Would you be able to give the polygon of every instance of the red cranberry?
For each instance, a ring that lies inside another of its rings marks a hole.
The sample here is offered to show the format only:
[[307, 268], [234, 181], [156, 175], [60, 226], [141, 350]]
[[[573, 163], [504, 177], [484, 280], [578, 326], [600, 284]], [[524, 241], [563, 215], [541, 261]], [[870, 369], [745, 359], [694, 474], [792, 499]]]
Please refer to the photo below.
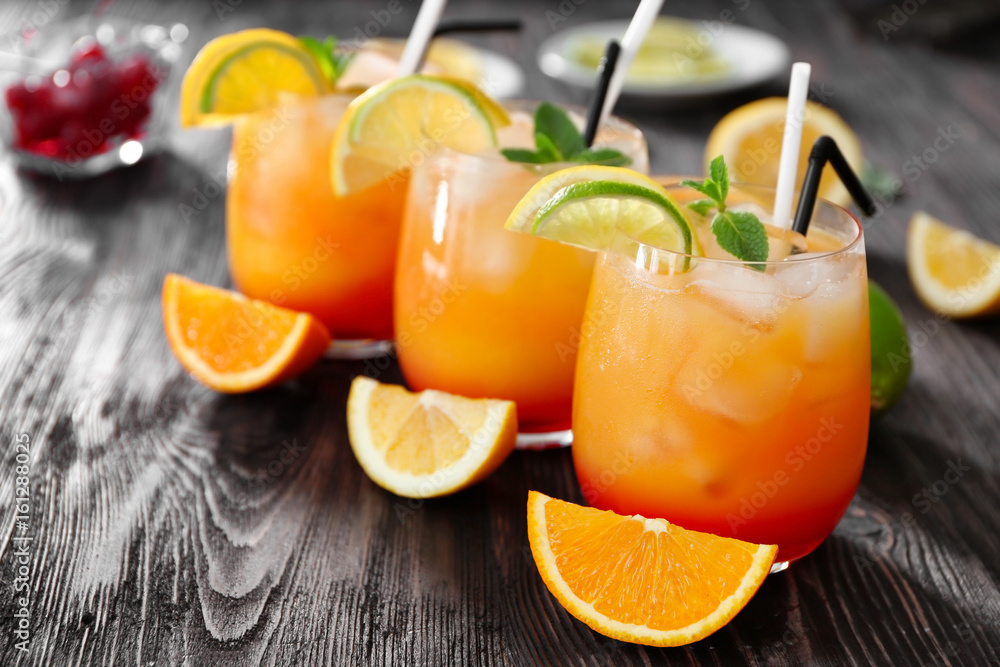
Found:
[[149, 57], [143, 54], [134, 54], [116, 62], [109, 59], [104, 49], [99, 44], [92, 44], [74, 54], [66, 70], [69, 80], [62, 86], [56, 85], [56, 72], [44, 79], [34, 91], [20, 81], [6, 89], [4, 99], [13, 117], [15, 126], [14, 137], [15, 146], [29, 152], [62, 159], [87, 156], [109, 150], [120, 140], [140, 136], [151, 113], [151, 97], [160, 83]]

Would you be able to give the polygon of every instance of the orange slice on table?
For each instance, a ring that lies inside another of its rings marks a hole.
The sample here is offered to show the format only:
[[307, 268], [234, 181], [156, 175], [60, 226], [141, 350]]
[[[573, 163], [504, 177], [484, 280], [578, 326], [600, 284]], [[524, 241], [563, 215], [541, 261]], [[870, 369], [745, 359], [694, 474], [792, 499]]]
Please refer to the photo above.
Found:
[[776, 545], [759, 545], [684, 529], [660, 519], [618, 515], [612, 512], [583, 507], [529, 490], [528, 507], [528, 535], [535, 562], [548, 589], [571, 614], [601, 634], [624, 641], [655, 646], [679, 646], [703, 639], [729, 622], [749, 601], [766, 578], [777, 552]]
[[[719, 121], [710, 133], [705, 152], [705, 173], [709, 173], [709, 163], [719, 155], [723, 155], [729, 168], [732, 181], [776, 187], [787, 108], [787, 98], [772, 97], [753, 101], [730, 112]], [[861, 145], [857, 135], [834, 110], [809, 100], [803, 120], [799, 164], [800, 177], [804, 174], [813, 143], [822, 135], [832, 136], [846, 160], [856, 173], [860, 175], [864, 163]], [[842, 206], [848, 206], [853, 199], [828, 164], [823, 170], [818, 193], [822, 197]]]
[[911, 281], [918, 295], [927, 307], [936, 312], [955, 318], [966, 318], [1000, 313], [1000, 246], [978, 238], [966, 231], [949, 226], [924, 212], [917, 210], [910, 222], [907, 239], [907, 266]]
[[247, 392], [291, 379], [312, 366], [328, 347], [331, 339], [325, 327], [311, 315], [282, 308], [223, 289], [201, 284], [175, 274], [168, 274], [164, 281], [162, 295], [163, 318], [167, 338], [178, 361], [193, 377], [214, 390], [227, 393]]
[[466, 398], [432, 390], [414, 393], [400, 386], [383, 384], [366, 377], [356, 377], [352, 384], [347, 405], [347, 421], [350, 444], [359, 463], [372, 481], [397, 495], [412, 498], [428, 498], [454, 493], [487, 477], [504, 461], [514, 448], [518, 429], [515, 404], [511, 401]]

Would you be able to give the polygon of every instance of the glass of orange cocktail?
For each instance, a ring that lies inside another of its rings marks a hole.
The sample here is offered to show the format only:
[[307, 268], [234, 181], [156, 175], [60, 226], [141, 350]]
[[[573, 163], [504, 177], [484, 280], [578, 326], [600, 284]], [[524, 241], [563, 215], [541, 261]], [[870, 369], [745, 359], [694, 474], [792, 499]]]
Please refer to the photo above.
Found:
[[[473, 155], [441, 148], [413, 167], [404, 217], [395, 287], [395, 311], [397, 355], [408, 384], [416, 391], [431, 388], [467, 396], [515, 400], [524, 446], [555, 443], [568, 444], [574, 374], [581, 321], [594, 263], [594, 253], [545, 239], [505, 231], [504, 222], [526, 192], [544, 176], [569, 166], [565, 163], [529, 164], [508, 161], [497, 149]], [[648, 170], [647, 148], [640, 130], [627, 122], [612, 117], [597, 136], [595, 145], [615, 147], [631, 159], [631, 169]], [[536, 103], [511, 104], [511, 125], [498, 131], [499, 148], [531, 145], [531, 112]]]
[[297, 101], [239, 118], [235, 124], [227, 201], [226, 227], [229, 264], [234, 284], [243, 294], [318, 316], [335, 338], [333, 356], [365, 356], [386, 351], [393, 336], [392, 293], [398, 235], [406, 192], [405, 173], [344, 197], [337, 196], [331, 187], [330, 156], [334, 134], [352, 96], [338, 94]]
[[[859, 483], [866, 448], [870, 403], [870, 344], [865, 256], [861, 225], [846, 210], [822, 201], [817, 207], [802, 252], [777, 259], [777, 248], [787, 247], [786, 238], [770, 227], [771, 260], [754, 268], [721, 252], [697, 214], [690, 213], [705, 256], [687, 256], [620, 236], [614, 249], [599, 254], [584, 319], [573, 408], [574, 462], [585, 498], [594, 506], [622, 513], [665, 518], [686, 528], [779, 546], [777, 560], [786, 563], [810, 553], [831, 533], [848, 506]], [[773, 204], [772, 189], [733, 186], [729, 198], [765, 220]], [[667, 188], [679, 202], [698, 195], [687, 189]]]

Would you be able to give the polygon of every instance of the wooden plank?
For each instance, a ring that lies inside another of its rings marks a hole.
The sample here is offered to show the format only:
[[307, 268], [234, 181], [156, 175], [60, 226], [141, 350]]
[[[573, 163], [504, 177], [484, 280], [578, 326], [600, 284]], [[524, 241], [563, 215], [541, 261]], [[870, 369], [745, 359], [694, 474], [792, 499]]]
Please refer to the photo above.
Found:
[[[920, 207], [1000, 243], [994, 215], [1000, 208], [1000, 76], [995, 55], [976, 60], [863, 35], [837, 6], [787, 1], [748, 4], [737, 20], [774, 32], [791, 43], [796, 58], [809, 58], [831, 104], [858, 130], [870, 161], [903, 175], [911, 158], [929, 149], [941, 129], [954, 128], [960, 136], [908, 185], [908, 194], [866, 226], [871, 274], [900, 302], [910, 326], [917, 361], [911, 386], [899, 406], [874, 424], [860, 493], [834, 535], [812, 555], [770, 579], [744, 612], [719, 633], [689, 648], [652, 649], [605, 639], [570, 617], [544, 588], [527, 549], [524, 503], [529, 488], [581, 503], [568, 452], [516, 453], [488, 481], [455, 497], [420, 503], [397, 498], [373, 485], [355, 463], [346, 439], [343, 408], [351, 376], [366, 372], [364, 363], [324, 362], [293, 384], [247, 396], [220, 396], [200, 387], [180, 370], [163, 339], [158, 293], [164, 273], [174, 270], [212, 284], [226, 284], [223, 197], [213, 197], [187, 222], [180, 210], [225, 167], [226, 132], [187, 132], [173, 137], [174, 152], [92, 181], [57, 183], [15, 172], [8, 160], [0, 164], [0, 424], [0, 497], [8, 509], [15, 490], [14, 436], [25, 432], [31, 442], [30, 653], [17, 651], [14, 595], [0, 599], [0, 664], [128, 664], [255, 665], [328, 664], [791, 664], [1000, 664], [1000, 324], [940, 322], [919, 304], [905, 275], [904, 235], [909, 214]], [[189, 23], [194, 45], [224, 31], [266, 24], [295, 32], [350, 34], [385, 3], [228, 3], [231, 13], [209, 3], [120, 1], [115, 14]], [[526, 19], [523, 36], [477, 36], [469, 40], [510, 55], [527, 69], [527, 96], [585, 104], [587, 94], [547, 80], [533, 68], [534, 50], [552, 32], [546, 12], [572, 11], [562, 25], [629, 15], [631, 7], [614, 3], [507, 1], [501, 13]], [[690, 109], [661, 112], [623, 110], [647, 133], [655, 172], [698, 171], [704, 141], [715, 122], [734, 105], [783, 87], [778, 84]], [[12, 592], [17, 572], [14, 513], [0, 513], [0, 581]], [[670, 12], [709, 20], [741, 2], [672, 3]], [[0, 8], [0, 22], [9, 33], [39, 9], [25, 1]], [[502, 10], [484, 0], [465, 0], [448, 7], [453, 17], [499, 15]], [[384, 34], [404, 35], [416, 8], [405, 3]], [[401, 381], [393, 363], [378, 378]], [[943, 482], [949, 469], [962, 473], [956, 484]]]

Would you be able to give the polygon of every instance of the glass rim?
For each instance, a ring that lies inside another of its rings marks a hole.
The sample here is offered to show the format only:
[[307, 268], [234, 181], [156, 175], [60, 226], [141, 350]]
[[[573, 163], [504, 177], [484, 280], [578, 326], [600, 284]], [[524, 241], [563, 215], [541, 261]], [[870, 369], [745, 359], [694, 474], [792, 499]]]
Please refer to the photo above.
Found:
[[[448, 147], [430, 136], [423, 124], [420, 129], [422, 136], [435, 144], [436, 152], [481, 160], [490, 163], [496, 162], [513, 165], [539, 172], [552, 170], [554, 171], [582, 165], [578, 162], [564, 161], [539, 164], [516, 162], [510, 161], [500, 153], [501, 146], [492, 147], [483, 152], [470, 152]], [[619, 116], [610, 115], [598, 131], [598, 137], [602, 129], [608, 128], [630, 131], [645, 143], [645, 136], [637, 125]], [[506, 111], [518, 111], [531, 110], [547, 100], [521, 98], [512, 98], [497, 101]], [[585, 121], [589, 109], [580, 105], [559, 103], [561, 108], [577, 115]]]
[[[619, 235], [632, 241], [640, 247], [644, 247], [682, 259], [693, 259], [703, 262], [711, 262], [724, 264], [750, 265], [767, 267], [787, 265], [794, 262], [809, 262], [833, 257], [852, 251], [863, 242], [863, 226], [857, 216], [844, 207], [825, 199], [817, 198], [817, 210], [821, 208], [832, 210], [846, 216], [854, 225], [856, 232], [851, 240], [842, 247], [831, 251], [798, 255], [790, 255], [783, 259], [766, 260], [758, 262], [749, 262], [734, 258], [716, 258], [664, 248], [637, 238], [632, 234], [624, 231], [618, 232]], [[730, 189], [756, 189], [775, 193], [775, 187], [740, 182], [730, 184]], [[652, 175], [651, 178], [669, 191], [685, 187], [676, 181], [665, 183], [657, 179], [662, 177]], [[817, 216], [814, 211], [813, 220]], [[604, 252], [616, 252], [612, 250]]]

